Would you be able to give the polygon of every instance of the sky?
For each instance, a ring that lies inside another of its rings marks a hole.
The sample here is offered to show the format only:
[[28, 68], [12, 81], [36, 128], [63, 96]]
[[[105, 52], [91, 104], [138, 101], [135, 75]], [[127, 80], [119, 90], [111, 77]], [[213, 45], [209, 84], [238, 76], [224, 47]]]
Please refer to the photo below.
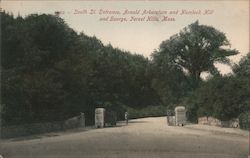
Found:
[[[224, 32], [231, 44], [231, 49], [236, 49], [241, 52], [239, 55], [231, 57], [232, 61], [236, 63], [245, 55], [249, 52], [249, 0], [241, 0], [237, 1], [227, 0], [214, 0], [210, 1], [206, 0], [200, 1], [193, 1], [187, 0], [183, 1], [179, 0], [175, 1], [164, 0], [146, 1], [142, 0], [132, 1], [125, 0], [121, 1], [110, 0], [102, 1], [35, 1], [10, 1], [4, 0], [0, 2], [2, 10], [13, 13], [15, 16], [19, 14], [22, 16], [26, 16], [32, 13], [46, 13], [53, 14], [57, 11], [60, 11], [60, 17], [64, 19], [67, 24], [77, 32], [83, 32], [90, 36], [95, 36], [105, 44], [111, 44], [115, 47], [135, 53], [144, 55], [145, 57], [149, 57], [152, 52], [158, 48], [161, 42], [168, 39], [173, 35], [180, 32], [184, 27], [198, 20], [200, 24], [212, 26], [220, 31]], [[158, 21], [129, 21], [132, 15], [137, 18], [152, 16], [161, 19]], [[101, 21], [100, 18], [107, 18], [111, 19], [111, 16], [118, 18], [127, 18], [128, 22], [112, 21]], [[143, 10], [150, 11], [167, 11], [167, 14], [162, 14], [156, 15], [150, 14], [142, 15]], [[218, 64], [217, 65], [223, 74], [231, 73], [231, 71], [229, 67]], [[121, 14], [109, 14], [101, 13], [100, 10], [107, 11], [117, 11]], [[183, 10], [195, 13], [200, 12], [202, 14], [189, 14], [179, 15]], [[164, 15], [174, 19], [174, 21], [161, 21]], [[123, 14], [126, 10], [135, 12], [139, 10], [139, 14]], [[91, 9], [96, 10], [96, 14], [90, 14]], [[209, 14], [203, 15], [203, 14], [207, 9]], [[172, 11], [177, 14], [168, 14]]]

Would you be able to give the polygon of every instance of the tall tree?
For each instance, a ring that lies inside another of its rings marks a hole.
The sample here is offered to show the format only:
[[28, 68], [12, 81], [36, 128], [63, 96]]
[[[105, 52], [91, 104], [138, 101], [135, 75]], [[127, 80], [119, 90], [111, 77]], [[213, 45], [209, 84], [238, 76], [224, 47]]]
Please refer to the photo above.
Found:
[[161, 43], [158, 51], [154, 52], [153, 59], [157, 58], [161, 58], [163, 60], [167, 63], [174, 66], [180, 67], [185, 73], [189, 75], [194, 83], [196, 83], [201, 80], [201, 76], [200, 76], [202, 72], [208, 72], [212, 74], [218, 73], [218, 69], [213, 65], [218, 62], [230, 65], [230, 61], [227, 57], [232, 55], [236, 55], [239, 51], [230, 49], [230, 44], [224, 33], [210, 26], [201, 25], [196, 21], [183, 29], [177, 34], [172, 36], [167, 40]]

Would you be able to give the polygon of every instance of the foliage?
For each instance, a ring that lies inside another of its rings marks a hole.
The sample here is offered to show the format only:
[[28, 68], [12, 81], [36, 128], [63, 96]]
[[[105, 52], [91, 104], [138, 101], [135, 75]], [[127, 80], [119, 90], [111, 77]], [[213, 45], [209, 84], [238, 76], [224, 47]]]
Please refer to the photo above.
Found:
[[201, 85], [201, 87], [194, 91], [190, 96], [185, 99], [184, 104], [186, 104], [188, 108], [188, 116], [191, 121], [195, 121], [198, 117], [203, 116], [212, 116], [222, 120], [229, 120], [234, 118], [238, 118], [241, 114], [250, 111], [250, 98], [249, 100], [250, 92], [250, 83], [248, 71], [249, 71], [249, 55], [245, 58], [243, 58], [239, 65], [235, 66], [234, 72], [236, 73], [232, 76], [218, 77], [213, 78], [206, 82]]
[[239, 115], [240, 125], [240, 126], [242, 129], [246, 129], [250, 130], [250, 111], [246, 112], [243, 112], [243, 113]]
[[153, 117], [166, 116], [167, 110], [166, 112], [166, 107], [164, 106], [148, 106], [148, 107], [140, 109], [127, 108], [127, 109], [129, 116], [130, 119], [136, 118]]
[[92, 124], [94, 120], [94, 108], [106, 106], [112, 110], [119, 112], [120, 116], [124, 111], [124, 106], [139, 108], [157, 103], [158, 99], [151, 87], [151, 80], [147, 71], [149, 64], [149, 60], [143, 56], [134, 54], [114, 48], [110, 45], [104, 46], [101, 41], [94, 37], [90, 37], [82, 33], [77, 33], [66, 24], [61, 18], [56, 16], [43, 14], [41, 15], [33, 14], [26, 17], [14, 17], [3, 12], [1, 16], [2, 24], [2, 59], [1, 63], [2, 77], [1, 85], [2, 97], [1, 104], [4, 105], [2, 116], [4, 125], [51, 121], [60, 121], [79, 114], [81, 112], [85, 113], [87, 124]]
[[233, 71], [237, 77], [245, 78], [250, 77], [250, 53], [249, 53], [244, 57], [243, 57], [238, 65], [236, 64], [235, 66], [234, 64]]
[[191, 80], [191, 83], [194, 87], [200, 80], [200, 76], [202, 72], [209, 72], [212, 74], [218, 74], [218, 70], [214, 65], [215, 62], [219, 62], [223, 63], [230, 64], [228, 56], [237, 54], [238, 51], [227, 48], [230, 44], [226, 37], [224, 33], [221, 32], [210, 26], [203, 25], [199, 25], [198, 21], [191, 24], [183, 29], [180, 33], [172, 36], [167, 40], [162, 42], [160, 46], [158, 51], [153, 54], [153, 58], [160, 58], [163, 62], [161, 66], [165, 64], [172, 66], [177, 67], [182, 70], [190, 76]]
[[185, 96], [190, 89], [189, 85], [188, 84], [188, 80], [181, 70], [176, 67], [173, 67], [167, 64], [164, 59], [156, 57], [155, 57], [151, 63], [150, 72], [152, 80], [152, 86], [154, 89], [157, 95], [160, 97], [161, 101], [160, 103], [166, 106], [170, 106], [171, 104], [175, 104], [179, 103], [180, 99]]
[[[250, 91], [249, 54], [237, 65], [233, 67], [234, 75], [221, 77], [214, 66], [215, 62], [231, 63], [227, 57], [239, 53], [235, 50], [226, 49], [225, 46], [229, 46], [229, 42], [223, 33], [210, 26], [200, 25], [196, 22], [186, 27], [178, 34], [173, 36], [168, 40], [162, 42], [158, 51], [153, 52], [152, 61], [140, 55], [131, 53], [108, 45], [103, 45], [101, 41], [95, 37], [90, 37], [82, 33], [77, 33], [66, 24], [60, 17], [46, 14], [33, 14], [26, 17], [14, 17], [3, 12], [1, 16], [2, 41], [1, 64], [1, 100], [3, 125], [25, 124], [37, 122], [60, 121], [77, 115], [81, 112], [85, 113], [87, 124], [93, 124], [94, 118], [94, 108], [99, 107], [104, 107], [109, 110], [116, 111], [119, 119], [123, 119], [126, 109], [130, 114], [131, 118], [166, 115], [167, 110], [173, 110], [174, 106], [178, 104], [187, 105], [189, 119], [195, 121], [200, 116], [212, 116], [224, 120], [239, 117], [245, 120], [245, 112], [250, 112]], [[202, 81], [199, 76], [203, 72], [209, 72], [216, 75], [208, 81]]]

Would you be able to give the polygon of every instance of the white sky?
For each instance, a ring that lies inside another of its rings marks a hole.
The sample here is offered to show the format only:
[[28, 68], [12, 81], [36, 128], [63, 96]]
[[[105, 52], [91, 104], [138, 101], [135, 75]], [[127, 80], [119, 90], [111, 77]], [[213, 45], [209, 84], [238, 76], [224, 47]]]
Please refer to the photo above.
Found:
[[[178, 33], [181, 29], [199, 19], [200, 24], [210, 25], [225, 33], [232, 45], [231, 48], [239, 50], [240, 54], [231, 58], [234, 62], [238, 62], [240, 58], [249, 52], [249, 0], [235, 1], [229, 1], [223, 0], [219, 1], [117, 1], [38, 1], [7, 1], [5, 0], [1, 2], [1, 8], [16, 15], [19, 13], [23, 16], [26, 16], [31, 13], [49, 13], [54, 14], [55, 11], [65, 11], [65, 14], [61, 15], [68, 25], [78, 32], [82, 31], [86, 34], [92, 36], [94, 35], [98, 38], [105, 44], [111, 43], [113, 46], [118, 47], [124, 50], [128, 50], [133, 53], [142, 54], [148, 58], [153, 51], [153, 50], [158, 48], [161, 42], [167, 39], [172, 35]], [[173, 22], [129, 22], [125, 23], [115, 22], [105, 22], [99, 21], [100, 15], [73, 15], [75, 9], [79, 10], [90, 9], [101, 9], [118, 10], [122, 11], [126, 9], [130, 10], [134, 10], [138, 9], [145, 10], [180, 10], [184, 9], [189, 10], [199, 10], [209, 9], [214, 10], [214, 14], [207, 16], [196, 15], [174, 16], [177, 20]], [[229, 68], [225, 66], [219, 65], [220, 70], [224, 73], [230, 72]]]

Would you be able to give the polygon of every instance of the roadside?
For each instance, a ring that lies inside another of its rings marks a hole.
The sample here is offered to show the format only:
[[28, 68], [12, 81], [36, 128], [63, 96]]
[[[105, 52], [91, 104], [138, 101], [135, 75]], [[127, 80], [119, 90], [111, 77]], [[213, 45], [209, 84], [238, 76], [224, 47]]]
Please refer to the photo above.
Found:
[[[84, 157], [89, 158], [169, 158], [248, 158], [248, 137], [231, 134], [224, 134], [219, 128], [220, 133], [214, 133], [214, 130], [207, 130], [204, 126], [188, 125], [183, 127], [173, 126], [167, 126], [166, 121], [166, 117], [152, 117], [150, 118], [146, 118], [130, 120], [128, 125], [125, 125], [124, 122], [119, 122], [117, 127], [102, 128], [96, 129], [96, 128], [72, 130], [64, 132], [52, 133], [46, 134], [37, 139], [27, 139], [27, 137], [22, 140], [7, 140], [0, 145], [0, 153], [3, 157], [10, 158], [80, 158]], [[211, 128], [211, 126], [206, 127]]]
[[[65, 130], [63, 131], [51, 132], [39, 134], [36, 134], [28, 136], [24, 136], [12, 138], [6, 138], [0, 139], [0, 140], [2, 143], [8, 141], [20, 141], [25, 140], [40, 139], [48, 137], [54, 137], [71, 134], [89, 131], [91, 130], [95, 130], [96, 129], [94, 125], [92, 126], [87, 126], [83, 128], [77, 128]], [[249, 136], [249, 132], [246, 130], [244, 130], [236, 128], [225, 128], [213, 126], [196, 124], [189, 124], [182, 127], [188, 129], [214, 133], [214, 134], [233, 135], [237, 136], [248, 137]], [[132, 123], [136, 123], [140, 122], [140, 120], [148, 119], [150, 118], [141, 118], [137, 119], [132, 119], [130, 120], [130, 124]], [[115, 127], [125, 126], [125, 122], [123, 121], [119, 121]], [[166, 117], [152, 117], [151, 119], [164, 118]], [[164, 123], [166, 122], [161, 122], [166, 125], [163, 126], [167, 126], [168, 125]], [[107, 128], [111, 128], [109, 127], [104, 127]]]
[[[88, 131], [98, 129], [93, 125], [91, 126], [81, 127], [77, 128], [69, 129], [61, 131], [49, 132], [48, 133], [34, 134], [27, 136], [22, 136], [10, 138], [0, 138], [0, 143], [20, 141], [31, 140], [36, 139], [40, 139], [52, 137], [56, 137], [61, 136], [74, 134], [79, 133], [86, 132]], [[126, 125], [125, 124], [125, 122], [123, 121], [119, 121], [117, 124], [117, 126], [108, 126], [104, 128], [119, 127]]]
[[0, 139], [1, 143], [12, 141], [21, 141], [25, 140], [42, 139], [48, 137], [55, 137], [63, 135], [72, 134], [81, 132], [88, 131], [95, 128], [94, 126], [90, 126], [82, 128], [67, 129], [69, 130], [59, 131], [52, 132], [37, 134], [35, 134], [27, 136], [23, 136], [11, 138], [2, 138]]
[[249, 132], [246, 130], [244, 130], [236, 128], [225, 128], [213, 126], [206, 125], [192, 124], [188, 124], [190, 125], [186, 125], [183, 127], [191, 129], [200, 130], [207, 131], [220, 134], [227, 134], [240, 136], [247, 137], [249, 136]]

